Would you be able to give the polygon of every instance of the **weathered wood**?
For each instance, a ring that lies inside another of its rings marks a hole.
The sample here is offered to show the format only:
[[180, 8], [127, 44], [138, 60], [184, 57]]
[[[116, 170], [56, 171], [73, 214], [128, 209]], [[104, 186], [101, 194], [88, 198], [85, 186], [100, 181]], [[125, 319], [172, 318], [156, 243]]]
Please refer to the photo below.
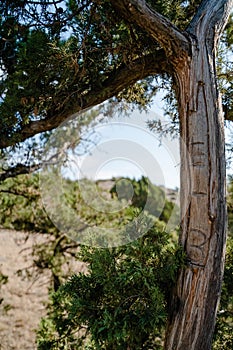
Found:
[[[213, 26], [213, 11], [211, 19], [205, 18], [205, 12], [202, 12], [203, 18], [192, 26], [192, 31], [190, 38], [192, 42], [192, 54], [189, 60], [185, 62], [182, 70], [178, 69], [175, 74], [179, 104], [182, 143], [181, 144], [181, 194], [182, 218], [180, 242], [186, 252], [188, 259], [188, 266], [180, 271], [170, 308], [170, 316], [167, 328], [165, 350], [211, 350], [216, 315], [221, 289], [221, 285], [223, 273], [226, 236], [225, 176], [224, 131], [222, 106], [216, 83], [215, 61], [216, 49], [215, 44], [218, 40], [219, 33]], [[216, 13], [215, 23], [221, 18], [223, 23], [226, 17], [227, 11], [221, 14], [220, 8], [216, 8], [216, 0], [213, 4]], [[210, 41], [205, 39], [208, 37], [213, 39]]]
[[166, 57], [175, 64], [182, 60], [182, 57], [188, 53], [190, 49], [190, 43], [185, 34], [168, 19], [153, 9], [148, 5], [146, 1], [138, 0], [110, 0], [114, 8], [129, 22], [136, 23], [148, 33], [151, 37], [162, 46], [166, 53]]
[[182, 193], [181, 199], [182, 211], [182, 231], [180, 241], [187, 254], [188, 260], [188, 267], [182, 270], [179, 277], [171, 311], [171, 317], [167, 332], [166, 349], [187, 349], [192, 350], [196, 349], [207, 350], [211, 349], [211, 345], [215, 322], [215, 318], [221, 287], [225, 241], [225, 224], [226, 220], [225, 203], [225, 174], [224, 151], [223, 119], [220, 102], [216, 95], [214, 82], [207, 62], [209, 53], [204, 49], [195, 51], [192, 59], [192, 63], [186, 78], [186, 83], [181, 88], [185, 87], [185, 91], [180, 91], [186, 100], [186, 108], [181, 115], [181, 136], [185, 146], [182, 150], [182, 171], [181, 175]]

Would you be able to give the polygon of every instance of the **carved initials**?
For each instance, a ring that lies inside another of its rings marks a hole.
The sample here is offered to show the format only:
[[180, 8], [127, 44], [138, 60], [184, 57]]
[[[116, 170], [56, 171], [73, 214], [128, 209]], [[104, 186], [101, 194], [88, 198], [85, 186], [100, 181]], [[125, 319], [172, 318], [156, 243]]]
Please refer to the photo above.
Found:
[[205, 232], [199, 229], [191, 228], [189, 235], [189, 237], [187, 243], [187, 252], [190, 259], [193, 263], [204, 266], [205, 262], [206, 255], [205, 246], [207, 244], [208, 240], [207, 236]]
[[204, 142], [203, 142], [197, 141], [199, 142], [193, 142], [192, 145], [191, 155], [192, 157], [192, 165], [196, 167], [196, 166], [200, 167], [204, 167], [206, 164], [205, 159]]

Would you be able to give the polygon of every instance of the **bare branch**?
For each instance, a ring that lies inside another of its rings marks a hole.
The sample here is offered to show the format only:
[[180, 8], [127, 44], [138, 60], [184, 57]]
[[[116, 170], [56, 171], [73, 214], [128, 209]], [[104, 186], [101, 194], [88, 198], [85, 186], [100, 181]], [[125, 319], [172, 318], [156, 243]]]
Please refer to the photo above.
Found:
[[177, 58], [181, 59], [185, 55], [186, 57], [190, 50], [190, 43], [187, 36], [182, 32], [171, 22], [166, 18], [148, 6], [145, 0], [110, 0], [113, 7], [126, 21], [136, 23], [150, 35], [157, 42], [161, 45], [166, 53], [167, 58], [168, 58], [177, 65]]
[[[135, 60], [128, 65], [123, 64], [110, 75], [106, 79], [102, 84], [103, 85], [94, 88], [82, 95], [73, 93], [70, 99], [74, 102], [69, 109], [62, 112], [56, 110], [48, 111], [46, 118], [41, 120], [33, 121], [28, 124], [23, 126], [16, 135], [18, 142], [21, 142], [39, 133], [52, 130], [57, 127], [69, 117], [73, 114], [86, 110], [91, 107], [95, 106], [115, 96], [125, 88], [148, 76], [165, 73], [172, 74], [172, 68], [170, 64], [167, 60], [163, 50], [159, 50], [154, 53]], [[0, 139], [0, 149], [13, 145], [15, 142], [13, 138], [5, 139]]]

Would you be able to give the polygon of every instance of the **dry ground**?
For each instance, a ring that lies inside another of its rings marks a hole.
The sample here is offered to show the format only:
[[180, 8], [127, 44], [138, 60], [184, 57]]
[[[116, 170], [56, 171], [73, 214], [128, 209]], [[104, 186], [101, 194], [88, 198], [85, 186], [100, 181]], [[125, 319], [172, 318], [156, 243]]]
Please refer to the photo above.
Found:
[[[45, 307], [44, 303], [47, 299], [48, 293], [49, 274], [46, 272], [38, 277], [34, 276], [30, 279], [27, 278], [26, 273], [24, 269], [32, 264], [31, 248], [33, 243], [43, 240], [42, 235], [34, 234], [30, 234], [26, 240], [27, 234], [22, 232], [18, 232], [11, 230], [0, 229], [0, 271], [4, 274], [8, 276], [8, 283], [1, 287], [0, 294], [4, 300], [0, 306], [0, 350], [32, 350], [36, 349], [35, 342], [35, 330], [37, 327], [40, 319], [45, 313]], [[23, 272], [21, 276], [16, 272], [21, 269]]]

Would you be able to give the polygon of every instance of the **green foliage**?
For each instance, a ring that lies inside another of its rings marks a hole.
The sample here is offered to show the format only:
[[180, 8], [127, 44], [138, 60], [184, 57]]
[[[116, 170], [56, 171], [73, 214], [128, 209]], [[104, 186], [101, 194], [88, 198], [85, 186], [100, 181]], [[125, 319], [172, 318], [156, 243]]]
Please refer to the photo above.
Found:
[[232, 237], [233, 235], [233, 177], [230, 177], [229, 180], [228, 189], [227, 187], [228, 193], [227, 199], [228, 213], [228, 231], [230, 236]]
[[40, 195], [38, 174], [34, 174], [32, 175], [22, 175], [14, 178], [10, 178], [0, 184], [0, 225], [6, 228], [12, 228], [18, 230], [25, 230], [43, 232], [56, 232], [56, 229], [45, 213], [41, 200]]
[[[1, 271], [0, 269], [0, 293], [1, 293], [1, 287], [5, 284], [6, 284], [8, 280], [8, 276], [4, 275]], [[1, 307], [4, 300], [1, 295], [1, 294], [0, 295], [0, 305]], [[4, 304], [3, 309], [5, 309], [6, 305], [5, 306]]]
[[232, 54], [233, 38], [233, 15], [231, 15], [227, 24], [225, 32], [222, 37], [221, 43], [219, 47], [218, 54], [218, 63], [217, 67], [218, 71], [219, 84], [222, 95], [222, 99], [225, 118], [232, 121], [233, 119], [233, 98], [232, 100], [233, 92], [233, 73], [232, 75], [233, 66], [231, 54]]
[[[2, 144], [12, 139], [12, 144], [17, 144], [21, 139], [21, 129], [35, 120], [49, 120], [52, 129], [55, 116], [67, 116], [77, 111], [77, 103], [81, 106], [86, 97], [94, 91], [102, 91], [106, 81], [111, 80], [119, 67], [129, 67], [133, 60], [155, 52], [160, 48], [159, 44], [136, 25], [123, 20], [116, 14], [108, 0], [99, 2], [86, 0], [52, 1], [2, 0], [0, 6], [0, 66], [1, 70], [0, 95], [0, 137]], [[143, 349], [160, 348], [167, 314], [167, 305], [170, 290], [183, 257], [162, 228], [163, 223], [153, 219], [155, 225], [142, 237], [132, 243], [119, 248], [106, 249], [82, 248], [78, 257], [88, 263], [88, 273], [74, 276], [52, 296], [48, 318], [43, 320], [38, 335], [39, 350], [56, 349]], [[5, 227], [54, 233], [47, 246], [36, 247], [35, 262], [40, 269], [51, 269], [54, 279], [54, 290], [60, 285], [61, 270], [70, 242], [60, 234], [43, 211], [39, 195], [38, 175], [8, 180], [1, 185], [0, 214], [0, 224]], [[131, 209], [124, 209], [115, 213], [97, 215], [83, 202], [79, 186], [67, 181], [61, 198], [64, 204], [82, 216], [86, 222], [105, 226], [107, 232], [112, 227], [124, 229], [125, 225], [148, 203], [148, 213], [156, 215], [161, 211], [162, 193], [142, 179], [141, 183], [133, 182], [134, 193]], [[215, 348], [232, 349], [232, 336], [230, 332], [232, 312], [232, 241], [229, 239], [221, 306], [218, 318]], [[118, 101], [124, 99], [131, 103], [137, 103], [143, 106], [148, 105], [158, 88], [169, 86], [166, 98], [169, 106], [166, 113], [172, 117], [175, 126], [177, 116], [174, 99], [171, 83], [167, 76], [162, 76], [162, 82], [150, 77], [126, 89], [116, 96]], [[219, 69], [218, 73], [223, 99], [225, 116], [232, 120], [232, 65], [224, 55], [225, 49], [232, 49], [232, 16], [222, 39], [224, 50], [219, 53]], [[151, 6], [183, 30], [195, 13], [200, 0], [148, 1]], [[167, 221], [173, 205], [166, 201], [160, 219]], [[121, 201], [128, 201], [130, 188], [123, 181], [119, 188], [123, 195]], [[232, 198], [229, 196], [229, 226], [232, 231]], [[86, 191], [92, 193], [92, 184], [85, 180]], [[73, 222], [72, 216], [65, 209], [64, 214], [69, 222]], [[99, 204], [95, 198], [90, 198], [98, 209]]]
[[[129, 348], [138, 349], [162, 349], [167, 313], [167, 307], [173, 284], [176, 278], [177, 270], [185, 261], [183, 254], [174, 244], [171, 238], [162, 229], [162, 222], [157, 221], [153, 228], [141, 238], [125, 246], [109, 249], [98, 249], [83, 246], [78, 256], [79, 259], [87, 264], [88, 268], [87, 272], [72, 276], [67, 283], [60, 287], [57, 293], [52, 294], [47, 318], [42, 319], [38, 335], [38, 349], [43, 350], [50, 348], [55, 350], [60, 349], [124, 349]], [[232, 292], [233, 268], [233, 241], [229, 238], [228, 243], [224, 279], [221, 300], [218, 315], [213, 348], [228, 350], [232, 348], [232, 314], [233, 296]], [[119, 184], [124, 191], [114, 188], [112, 192], [124, 193], [126, 200], [130, 192], [129, 182], [123, 181]], [[232, 192], [229, 187], [229, 198], [231, 198]]]
[[[185, 262], [182, 252], [176, 248], [167, 234], [162, 232], [158, 222], [149, 233], [142, 238], [124, 247], [109, 249], [98, 249], [86, 247], [82, 247], [78, 258], [88, 264], [88, 271], [71, 277], [56, 293], [52, 294], [47, 318], [42, 319], [38, 335], [38, 349], [42, 350], [51, 349], [55, 350], [60, 349], [124, 349], [128, 348], [139, 349], [162, 349], [162, 345], [167, 315], [167, 304], [172, 287], [175, 280], [178, 267]], [[228, 350], [232, 348], [233, 342], [232, 334], [233, 296], [232, 290], [233, 270], [233, 241], [229, 238], [227, 251], [225, 272], [221, 300], [217, 320], [213, 349], [220, 349]]]
[[223, 284], [222, 289], [221, 300], [218, 313], [215, 334], [215, 339], [213, 349], [216, 350], [221, 349], [228, 350], [233, 348], [233, 335], [232, 331], [233, 323], [233, 240], [231, 236], [228, 240], [226, 258], [224, 276]]
[[[0, 3], [0, 61], [2, 76], [0, 87], [1, 102], [0, 107], [1, 118], [0, 125], [2, 142], [10, 139], [16, 143], [20, 141], [20, 129], [31, 121], [49, 118], [59, 114], [68, 116], [77, 111], [77, 100], [82, 106], [82, 100], [88, 92], [101, 90], [107, 80], [111, 79], [119, 66], [125, 65], [129, 67], [133, 59], [142, 58], [152, 52], [156, 52], [160, 47], [156, 41], [150, 38], [146, 32], [136, 25], [123, 20], [116, 14], [109, 1], [105, 0], [100, 2], [92, 1], [45, 1], [36, 2], [24, 0], [11, 1], [5, 0]], [[200, 2], [191, 0], [160, 1], [148, 1], [149, 5], [157, 11], [168, 18], [183, 31], [195, 13]], [[171, 85], [167, 76], [160, 75], [164, 80], [165, 84], [150, 77], [129, 86], [117, 96], [118, 101], [124, 99], [131, 103], [146, 106], [150, 103], [158, 88], [168, 85], [170, 91]], [[232, 113], [232, 80], [230, 70], [226, 77], [227, 84], [223, 87], [224, 96], [223, 101], [229, 113]], [[232, 18], [226, 29], [224, 40], [227, 44], [229, 50], [232, 44]], [[173, 93], [169, 91], [168, 96], [173, 97]]]
[[[145, 229], [145, 225], [149, 224], [155, 219], [151, 217], [146, 224], [146, 218], [137, 219], [134, 223], [130, 224], [136, 214], [137, 218], [143, 209], [143, 205], [138, 209], [123, 198], [118, 201], [109, 204], [109, 192], [98, 186], [91, 181], [85, 179], [79, 182], [63, 179], [61, 191], [57, 191], [58, 179], [51, 180], [56, 187], [55, 191], [58, 195], [58, 202], [54, 212], [49, 212], [50, 216], [49, 218], [43, 207], [43, 202], [41, 196], [41, 185], [39, 182], [39, 174], [33, 174], [29, 175], [21, 175], [17, 177], [8, 179], [1, 183], [0, 188], [0, 224], [2, 227], [43, 233], [47, 234], [45, 250], [45, 242], [35, 245], [33, 249], [33, 267], [42, 271], [47, 268], [51, 273], [51, 282], [54, 289], [56, 290], [67, 274], [63, 270], [62, 266], [68, 264], [70, 258], [75, 256], [79, 240], [84, 241], [88, 244], [107, 246], [130, 241], [135, 238], [135, 227]], [[162, 200], [164, 196], [158, 196], [157, 189], [155, 185], [154, 192], [150, 194], [153, 201], [158, 204], [160, 199]], [[96, 225], [98, 229], [102, 229], [101, 235], [93, 232]], [[68, 233], [68, 237], [72, 237], [76, 240], [73, 243], [63, 232]], [[61, 232], [58, 230], [59, 226], [59, 222], [62, 222]], [[143, 195], [144, 201], [146, 198], [146, 191]], [[127, 233], [123, 230], [127, 224]], [[72, 141], [72, 135], [68, 136]], [[112, 234], [108, 233], [111, 228]], [[57, 144], [52, 144], [55, 148]], [[80, 227], [80, 237], [78, 233]], [[140, 185], [137, 190], [139, 192]], [[135, 185], [137, 188], [137, 181]]]
[[2, 274], [1, 270], [0, 272], [0, 286], [1, 286], [7, 283], [8, 277], [6, 275]]
[[[163, 231], [164, 223], [154, 219], [154, 226], [146, 235], [131, 244], [122, 247], [109, 249], [100, 249], [83, 247], [77, 257], [77, 243], [68, 241], [67, 237], [58, 232], [46, 215], [42, 208], [39, 193], [38, 174], [21, 176], [7, 180], [1, 184], [1, 225], [7, 227], [52, 233], [47, 240], [47, 244], [42, 243], [35, 246], [33, 252], [34, 266], [42, 271], [46, 269], [51, 270], [52, 284], [52, 291], [56, 291], [67, 276], [61, 268], [74, 256], [88, 265], [87, 273], [74, 276], [52, 296], [49, 317], [43, 320], [38, 335], [38, 349], [95, 349], [99, 348], [114, 349], [119, 349], [127, 344], [136, 344], [138, 349], [153, 347], [160, 348], [166, 317], [170, 286], [175, 279], [176, 274], [182, 254], [174, 254], [176, 249], [174, 244], [167, 234]], [[91, 209], [83, 201], [79, 183], [63, 179], [65, 199], [67, 205], [82, 214], [88, 222], [97, 224], [106, 223], [119, 227], [130, 220], [139, 213], [132, 204], [130, 210], [123, 209], [119, 214], [111, 213], [107, 216], [103, 213], [96, 217]], [[139, 182], [133, 181], [136, 201], [133, 203], [142, 209], [146, 198], [148, 180], [144, 178]], [[151, 189], [150, 197], [158, 204], [161, 199], [164, 203], [164, 194], [150, 183]], [[83, 180], [88, 193], [93, 191], [93, 183]], [[79, 295], [73, 295], [77, 288]], [[120, 202], [128, 199], [120, 197]], [[103, 196], [108, 194], [101, 189]]]
[[[42, 271], [48, 269], [51, 273], [51, 298], [48, 311], [48, 316], [42, 320], [38, 334], [38, 349], [42, 350], [75, 349], [85, 350], [130, 348], [139, 349], [161, 349], [167, 314], [167, 305], [178, 268], [184, 261], [183, 255], [170, 236], [163, 229], [164, 225], [163, 221], [154, 220], [154, 225], [147, 234], [127, 245], [116, 248], [100, 249], [82, 246], [79, 252], [77, 242], [72, 242], [55, 228], [42, 209], [39, 197], [38, 174], [20, 176], [6, 181], [1, 184], [1, 191], [0, 218], [2, 226], [20, 229], [34, 230], [50, 233], [46, 244], [42, 243], [34, 247], [33, 254], [34, 266]], [[138, 181], [126, 179], [121, 179], [112, 190], [112, 195], [118, 195], [118, 199], [126, 202], [132, 198], [131, 210], [125, 210], [120, 213], [121, 221], [115, 215], [95, 217], [92, 210], [82, 203], [80, 190], [78, 184], [66, 179], [65, 186], [66, 201], [74, 210], [81, 211], [83, 216], [90, 222], [103, 223], [110, 219], [112, 224], [117, 226], [128, 221], [142, 209], [146, 200], [146, 194], [149, 187], [151, 199], [159, 205], [159, 200], [165, 200], [161, 190], [149, 183], [148, 179], [144, 178]], [[233, 296], [232, 292], [233, 268], [233, 240], [229, 237], [222, 294], [218, 315], [213, 349], [222, 348], [226, 350], [232, 348], [232, 314]], [[72, 257], [84, 262], [88, 268], [86, 272], [67, 278], [71, 272], [68, 268], [64, 272], [64, 265], [69, 264]], [[228, 206], [230, 229], [232, 233], [231, 218], [233, 191], [231, 179], [228, 188]], [[2, 276], [2, 282], [6, 283], [6, 276]], [[87, 189], [91, 184], [86, 182]], [[107, 195], [102, 188], [102, 194]]]
[[213, 349], [216, 350], [220, 349], [227, 350], [233, 348], [233, 335], [232, 331], [233, 323], [233, 181], [232, 177], [229, 178], [227, 202], [228, 206], [228, 235], [226, 256], [225, 265], [224, 275], [221, 298], [217, 319], [214, 344]]
[[[77, 99], [81, 100], [86, 93], [92, 89], [101, 88], [104, 80], [109, 77], [122, 62], [128, 63], [143, 50], [155, 45], [149, 43], [147, 35], [117, 19], [113, 10], [108, 2], [98, 6], [88, 1], [63, 3], [63, 8], [50, 5], [44, 0], [41, 6], [25, 3], [25, 9], [21, 3], [14, 1], [11, 7], [6, 0], [1, 6], [3, 12], [7, 12], [0, 22], [0, 32], [2, 43], [1, 67], [4, 73], [0, 86], [1, 99], [0, 110], [2, 117], [0, 127], [2, 131], [1, 138], [9, 138], [17, 140], [16, 134], [23, 126], [31, 121], [51, 116], [55, 113], [72, 114], [72, 105], [77, 103]], [[150, 99], [142, 96], [150, 95], [151, 90], [146, 83], [137, 83], [133, 91], [126, 92], [125, 97], [132, 101], [140, 100], [144, 104]], [[57, 29], [54, 33], [54, 25], [59, 23]], [[9, 47], [12, 52], [6, 51], [5, 46]]]
[[111, 193], [117, 195], [119, 199], [124, 199], [129, 200], [133, 206], [138, 208], [142, 210], [146, 207], [147, 211], [151, 214], [157, 217], [159, 216], [163, 208], [163, 205], [165, 201], [165, 194], [162, 189], [158, 187], [153, 185], [149, 180], [149, 179], [143, 176], [139, 181], [135, 180], [123, 179], [118, 180], [114, 186], [111, 190]]
[[83, 349], [87, 341], [90, 349], [124, 349], [129, 348], [138, 349], [160, 349], [164, 332], [167, 314], [167, 304], [172, 286], [175, 280], [178, 268], [184, 259], [180, 249], [176, 247], [167, 234], [161, 230], [161, 223], [157, 222], [146, 235], [128, 245], [116, 248], [106, 249], [99, 249], [82, 246], [78, 258], [88, 264], [88, 272], [72, 276], [52, 297], [48, 319], [42, 320], [40, 329], [38, 333], [38, 349]]
[[193, 15], [196, 11], [198, 7], [201, 2], [201, 0], [193, 1], [194, 0], [189, 1], [177, 0], [166, 0], [168, 1], [156, 0], [158, 1], [149, 0], [148, 2], [154, 9], [168, 18], [176, 25], [181, 29], [185, 29], [189, 23], [192, 18]]
[[166, 223], [168, 222], [170, 217], [173, 210], [177, 210], [177, 216], [179, 215], [177, 206], [166, 198], [164, 190], [160, 187], [153, 185], [148, 178], [142, 176], [142, 178], [138, 180], [125, 179], [125, 178], [118, 180], [111, 190], [112, 195], [116, 195], [120, 199], [130, 200], [130, 204], [134, 207], [138, 208], [141, 210], [146, 210], [150, 214], [160, 219]]

